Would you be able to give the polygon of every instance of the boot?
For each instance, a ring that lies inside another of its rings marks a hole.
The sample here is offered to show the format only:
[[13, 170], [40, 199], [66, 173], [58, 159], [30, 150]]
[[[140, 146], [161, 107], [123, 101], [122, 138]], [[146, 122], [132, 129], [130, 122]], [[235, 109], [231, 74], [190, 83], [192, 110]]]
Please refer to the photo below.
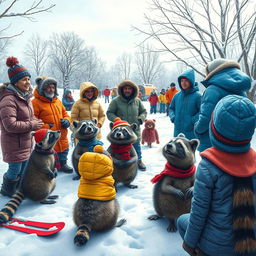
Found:
[[146, 167], [144, 163], [143, 164], [142, 160], [138, 160], [138, 168], [142, 171], [146, 171]]
[[20, 179], [20, 177], [19, 177], [15, 179], [14, 180], [10, 179], [7, 178], [7, 174], [5, 173], [3, 177], [3, 181], [0, 193], [5, 196], [7, 196], [12, 197], [13, 193], [14, 195], [15, 193], [18, 188], [19, 183]]
[[61, 160], [60, 162], [61, 168], [57, 171], [60, 171], [66, 173], [72, 173], [73, 171], [73, 169], [67, 165], [67, 161], [65, 160]]

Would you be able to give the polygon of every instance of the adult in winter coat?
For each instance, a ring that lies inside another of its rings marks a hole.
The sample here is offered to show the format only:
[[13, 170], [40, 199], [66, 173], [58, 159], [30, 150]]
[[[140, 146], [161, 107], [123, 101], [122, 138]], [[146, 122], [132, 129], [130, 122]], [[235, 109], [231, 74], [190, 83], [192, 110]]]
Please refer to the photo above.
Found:
[[156, 90], [152, 90], [151, 94], [150, 95], [148, 100], [150, 104], [150, 114], [154, 113], [155, 115], [157, 111], [157, 109], [158, 97], [155, 91]]
[[178, 91], [176, 88], [176, 87], [175, 83], [171, 83], [170, 85], [170, 89], [168, 91], [167, 89], [166, 95], [166, 99], [167, 101], [166, 106], [167, 116], [169, 116], [169, 111], [170, 105], [174, 96]]
[[44, 123], [43, 128], [54, 130], [61, 130], [61, 137], [57, 142], [54, 148], [58, 155], [61, 167], [58, 171], [61, 171], [67, 173], [72, 173], [73, 169], [67, 165], [67, 156], [69, 151], [68, 134], [68, 129], [67, 129], [70, 125], [71, 120], [65, 108], [62, 103], [57, 96], [57, 81], [52, 78], [42, 76], [37, 78], [36, 79], [37, 88], [34, 91], [34, 97], [35, 97], [32, 101], [34, 112], [36, 117], [42, 119]]
[[70, 111], [75, 101], [74, 100], [72, 96], [71, 90], [69, 89], [65, 89], [63, 94], [62, 101], [63, 104], [67, 111]]
[[8, 72], [10, 83], [2, 85], [0, 88], [0, 116], [1, 138], [1, 144], [3, 160], [4, 162], [8, 163], [8, 169], [3, 178], [3, 183], [1, 189], [1, 194], [8, 196], [12, 196], [16, 190], [22, 173], [32, 150], [33, 141], [30, 132], [41, 128], [43, 124], [42, 120], [36, 119], [34, 115], [33, 108], [31, 103], [32, 93], [32, 89], [30, 83], [30, 74], [26, 68], [20, 65], [17, 59], [13, 57], [8, 57], [6, 63], [9, 68]]
[[205, 80], [201, 82], [206, 88], [206, 89], [202, 97], [202, 101], [200, 109], [199, 118], [195, 125], [195, 135], [200, 141], [199, 151], [202, 151], [212, 146], [211, 145], [209, 135], [209, 125], [213, 109], [215, 107], [219, 100], [228, 95], [233, 94], [237, 95], [246, 96], [246, 91], [250, 89], [251, 85], [251, 79], [244, 73], [240, 70], [240, 66], [237, 62], [231, 61], [224, 59], [216, 59], [208, 64], [206, 67], [206, 76]]
[[137, 123], [137, 128], [135, 132], [138, 138], [136, 142], [132, 144], [137, 153], [138, 157], [138, 168], [141, 170], [146, 170], [146, 167], [142, 161], [141, 145], [140, 143], [141, 137], [140, 124], [141, 126], [146, 118], [147, 114], [146, 110], [141, 100], [137, 97], [139, 89], [137, 85], [131, 81], [127, 80], [123, 80], [118, 86], [118, 96], [114, 99], [111, 102], [106, 113], [109, 120], [113, 122], [117, 116], [118, 117], [126, 121], [130, 124]]
[[165, 113], [166, 111], [166, 104], [167, 102], [165, 89], [162, 89], [158, 97], [158, 99], [160, 106], [160, 113]]
[[[255, 204], [254, 197], [256, 190], [256, 152], [250, 146], [250, 141], [254, 133], [256, 121], [256, 112], [255, 107], [250, 100], [244, 97], [235, 95], [229, 95], [220, 100], [213, 112], [210, 128], [210, 140], [213, 146], [201, 153], [202, 159], [197, 168], [192, 203], [191, 214], [181, 215], [177, 221], [178, 230], [184, 240], [183, 247], [190, 255], [205, 255], [212, 256], [221, 255], [225, 256], [244, 255], [251, 256], [256, 255], [255, 222]], [[196, 254], [196, 251], [201, 251], [201, 254]]]
[[109, 99], [111, 92], [109, 88], [107, 87], [106, 87], [103, 92], [105, 99], [105, 103], [109, 103]]
[[169, 116], [172, 123], [174, 123], [174, 137], [181, 133], [182, 133], [187, 137], [185, 138], [191, 139], [195, 138], [194, 129], [194, 125], [198, 118], [200, 108], [201, 98], [201, 94], [197, 91], [199, 91], [197, 83], [195, 81], [195, 75], [194, 70], [191, 69], [186, 71], [178, 77], [178, 82], [181, 90], [179, 93], [175, 94], [171, 103], [169, 111]]
[[[73, 123], [73, 121], [92, 120], [97, 120], [97, 125], [100, 129], [101, 128], [105, 120], [105, 114], [103, 109], [101, 105], [97, 100], [98, 96], [98, 89], [95, 85], [90, 82], [82, 82], [80, 85], [80, 99], [75, 102], [72, 108], [71, 113], [71, 119]], [[100, 131], [96, 139], [101, 139], [101, 135]]]

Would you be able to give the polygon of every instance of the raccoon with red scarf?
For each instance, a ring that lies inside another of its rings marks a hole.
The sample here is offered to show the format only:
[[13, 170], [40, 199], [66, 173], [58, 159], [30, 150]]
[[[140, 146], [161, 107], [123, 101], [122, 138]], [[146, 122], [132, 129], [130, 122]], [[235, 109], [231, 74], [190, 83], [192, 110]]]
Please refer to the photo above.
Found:
[[135, 185], [130, 184], [135, 178], [137, 174], [137, 170], [138, 160], [137, 154], [132, 144], [137, 141], [137, 135], [133, 132], [137, 129], [137, 124], [131, 124], [117, 117], [114, 121], [110, 123], [110, 128], [111, 130], [107, 137], [111, 144], [107, 150], [110, 154], [113, 160], [114, 167], [113, 176], [115, 181], [115, 185], [120, 182], [126, 186], [133, 189], [138, 187]]
[[177, 229], [174, 221], [182, 214], [190, 212], [191, 204], [191, 199], [193, 195], [193, 188], [195, 177], [195, 172], [196, 168], [194, 164], [195, 162], [195, 151], [199, 144], [199, 140], [195, 139], [188, 140], [182, 133], [175, 137], [164, 146], [162, 152], [167, 161], [164, 169], [161, 173], [156, 175], [151, 181], [154, 185], [153, 196], [153, 202], [155, 210], [157, 214], [149, 216], [148, 219], [155, 220], [162, 217], [166, 217], [169, 221], [169, 225], [167, 229], [168, 232], [175, 232]]

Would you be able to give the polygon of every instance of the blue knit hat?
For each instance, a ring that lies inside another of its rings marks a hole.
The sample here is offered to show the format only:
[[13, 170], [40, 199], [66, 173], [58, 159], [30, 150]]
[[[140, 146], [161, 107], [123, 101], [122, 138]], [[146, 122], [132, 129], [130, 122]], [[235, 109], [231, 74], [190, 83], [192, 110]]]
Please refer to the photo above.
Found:
[[210, 124], [210, 139], [213, 146], [219, 149], [227, 152], [240, 153], [247, 152], [250, 148], [250, 142], [252, 137], [254, 133], [256, 122], [256, 109], [254, 105], [248, 98], [240, 96], [234, 95], [229, 95], [220, 100], [216, 106], [213, 112], [212, 117]]
[[19, 80], [27, 76], [30, 77], [32, 77], [31, 76], [27, 69], [24, 67], [20, 65], [18, 65], [19, 63], [18, 59], [14, 57], [8, 57], [6, 61], [6, 65], [9, 67], [8, 72], [8, 74], [11, 84], [15, 84]]

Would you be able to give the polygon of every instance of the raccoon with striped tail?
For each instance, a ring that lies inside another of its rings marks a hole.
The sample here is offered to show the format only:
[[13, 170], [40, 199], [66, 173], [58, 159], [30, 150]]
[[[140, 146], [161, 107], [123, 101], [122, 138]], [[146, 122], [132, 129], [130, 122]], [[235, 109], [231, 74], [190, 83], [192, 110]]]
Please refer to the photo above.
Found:
[[42, 129], [31, 133], [34, 137], [36, 142], [35, 147], [31, 154], [26, 167], [22, 175], [18, 190], [0, 212], [0, 223], [4, 223], [8, 221], [14, 214], [19, 206], [25, 198], [38, 202], [46, 204], [53, 204], [57, 201], [51, 199], [55, 199], [59, 196], [50, 196], [56, 185], [56, 179], [57, 174], [56, 165], [58, 162], [56, 156], [56, 154], [53, 149], [56, 143], [60, 137], [60, 131], [54, 131], [46, 129]]
[[73, 217], [74, 223], [79, 227], [74, 238], [74, 244], [78, 246], [84, 245], [90, 239], [90, 231], [102, 231], [107, 230], [115, 226], [119, 227], [126, 222], [124, 219], [120, 220], [117, 224], [117, 220], [119, 212], [119, 205], [116, 198], [116, 191], [114, 185], [114, 180], [112, 176], [113, 168], [113, 163], [111, 157], [105, 154], [102, 145], [95, 145], [93, 152], [85, 152], [80, 158], [78, 166], [79, 173], [81, 176], [78, 191], [78, 199], [74, 206], [73, 213]]

